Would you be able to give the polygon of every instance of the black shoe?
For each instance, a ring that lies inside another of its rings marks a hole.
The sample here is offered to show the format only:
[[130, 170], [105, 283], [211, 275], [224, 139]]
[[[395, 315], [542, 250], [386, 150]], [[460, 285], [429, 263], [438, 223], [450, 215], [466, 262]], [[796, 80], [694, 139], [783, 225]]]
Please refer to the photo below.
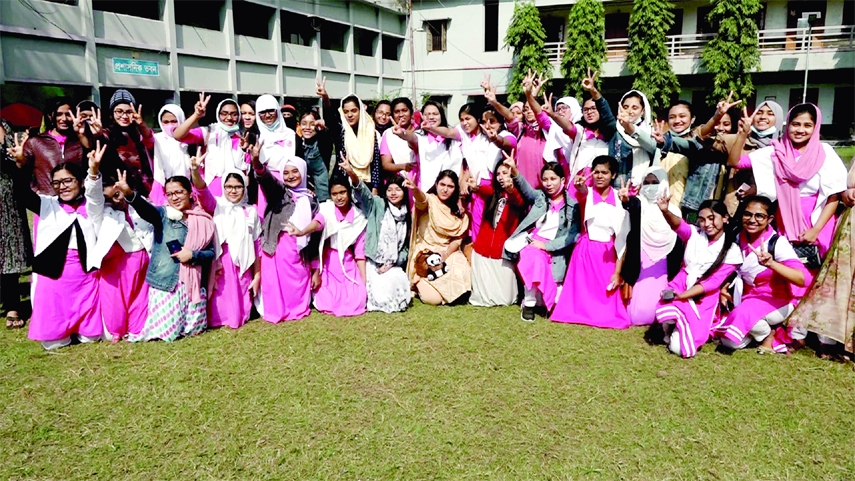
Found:
[[522, 306], [521, 311], [521, 320], [525, 322], [535, 322], [535, 308], [527, 306]]

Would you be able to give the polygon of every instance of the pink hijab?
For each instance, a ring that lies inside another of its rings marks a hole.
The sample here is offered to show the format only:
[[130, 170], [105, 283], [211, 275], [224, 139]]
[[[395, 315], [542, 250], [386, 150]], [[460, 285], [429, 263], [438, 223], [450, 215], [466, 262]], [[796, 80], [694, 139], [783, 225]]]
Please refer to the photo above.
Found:
[[[194, 251], [204, 249], [214, 238], [216, 227], [210, 214], [204, 211], [198, 202], [194, 202], [194, 206], [184, 212], [187, 216], [186, 220], [188, 228], [184, 244], [187, 248]], [[185, 263], [181, 263], [179, 269], [179, 280], [184, 283], [185, 289], [191, 299], [190, 303], [196, 303], [201, 300], [202, 266]], [[211, 289], [209, 284], [207, 291], [210, 296]], [[215, 276], [211, 275], [211, 279]]]
[[[774, 150], [772, 156], [772, 160], [774, 167], [777, 195], [779, 203], [779, 215], [788, 239], [795, 242], [811, 226], [807, 225], [801, 205], [799, 184], [807, 181], [819, 172], [825, 162], [825, 152], [820, 141], [820, 128], [822, 121], [821, 110], [814, 104], [799, 104], [792, 108], [788, 114], [784, 135], [772, 143]], [[809, 105], [813, 107], [816, 113], [815, 128], [803, 151], [799, 156], [789, 137], [789, 127], [793, 111], [805, 105]]]

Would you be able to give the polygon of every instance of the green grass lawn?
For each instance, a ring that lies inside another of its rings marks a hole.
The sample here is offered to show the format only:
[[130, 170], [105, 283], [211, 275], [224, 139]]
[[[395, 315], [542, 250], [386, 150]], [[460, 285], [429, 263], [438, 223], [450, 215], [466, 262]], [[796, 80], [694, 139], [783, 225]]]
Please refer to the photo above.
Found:
[[338, 319], [313, 313], [309, 319], [274, 326], [257, 320], [236, 331], [222, 329], [173, 343], [78, 345], [47, 354], [21, 330], [0, 330], [0, 479], [219, 479], [441, 479], [836, 480], [855, 479], [855, 374], [850, 366], [818, 360], [809, 349], [790, 356], [760, 356], [750, 350], [727, 356], [705, 346], [696, 358], [686, 361], [642, 341], [643, 330], [607, 331], [549, 323], [540, 318], [533, 325], [520, 322], [518, 308], [426, 307], [418, 303], [404, 314]]
[[855, 154], [855, 146], [847, 146], [843, 147], [838, 147], [834, 149], [838, 155], [847, 166], [847, 168], [850, 164], [850, 162]]

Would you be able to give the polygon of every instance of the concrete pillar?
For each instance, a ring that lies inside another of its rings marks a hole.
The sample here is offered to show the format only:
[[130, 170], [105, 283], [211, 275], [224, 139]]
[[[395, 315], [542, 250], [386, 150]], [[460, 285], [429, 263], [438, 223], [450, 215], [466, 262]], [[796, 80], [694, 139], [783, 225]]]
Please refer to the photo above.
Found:
[[[79, 5], [81, 12], [81, 17], [83, 24], [83, 32], [86, 32], [86, 39], [84, 60], [87, 72], [87, 82], [90, 87], [92, 99], [96, 104], [101, 105], [100, 88], [99, 69], [95, 39], [95, 34], [93, 10], [93, 4], [92, 0], [80, 0]], [[106, 68], [106, 66], [101, 66], [101, 68]]]
[[281, 16], [281, 0], [277, 0], [273, 18], [271, 23], [273, 31], [271, 37], [274, 44], [274, 51], [276, 66], [276, 94], [278, 97], [281, 105], [283, 102], [284, 88], [283, 69], [282, 64], [283, 60], [282, 47]]
[[169, 50], [169, 65], [167, 70], [172, 88], [173, 92], [173, 101], [180, 105], [180, 88], [179, 71], [176, 34], [175, 13], [175, 9], [174, 0], [164, 0], [164, 14], [163, 19], [166, 30], [167, 47]]
[[228, 52], [229, 62], [228, 72], [229, 90], [233, 93], [237, 91], [236, 52], [235, 44], [236, 40], [235, 35], [233, 7], [233, 0], [226, 0], [224, 11], [224, 24], [223, 33], [226, 38], [226, 47]]

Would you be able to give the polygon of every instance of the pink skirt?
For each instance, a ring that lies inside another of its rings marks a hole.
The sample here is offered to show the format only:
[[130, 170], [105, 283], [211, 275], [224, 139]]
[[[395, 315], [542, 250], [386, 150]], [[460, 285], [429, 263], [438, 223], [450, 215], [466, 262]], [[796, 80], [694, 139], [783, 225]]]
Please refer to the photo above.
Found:
[[309, 315], [311, 294], [310, 289], [310, 269], [303, 261], [294, 238], [288, 234], [282, 233], [279, 238], [275, 254], [271, 256], [263, 252], [261, 256], [261, 294], [257, 300], [257, 307], [264, 320], [273, 323], [284, 321], [300, 319]]
[[327, 247], [324, 251], [324, 266], [321, 276], [321, 284], [314, 296], [314, 306], [321, 312], [339, 317], [347, 317], [360, 315], [366, 313], [367, 293], [365, 282], [362, 278], [350, 248], [344, 252], [343, 263], [339, 262], [337, 250]]
[[615, 270], [617, 257], [613, 239], [608, 242], [598, 242], [590, 240], [587, 233], [581, 236], [573, 251], [561, 296], [550, 318], [552, 321], [587, 325], [600, 328], [625, 329], [631, 325], [625, 304], [621, 298], [619, 289], [607, 293], [607, 287]]
[[655, 312], [662, 291], [668, 286], [668, 275], [667, 257], [655, 262], [642, 250], [641, 255], [642, 259], [639, 277], [633, 287], [632, 296], [628, 306], [628, 313], [632, 326], [638, 326], [651, 325], [655, 320]]
[[[716, 310], [719, 297], [719, 289], [707, 293], [696, 302], [697, 314], [688, 301], [675, 300], [667, 303], [658, 301], [656, 312], [656, 321], [662, 323], [675, 323], [675, 335], [680, 334], [681, 346], [681, 355], [686, 358], [694, 356], [699, 348], [709, 340], [716, 315]], [[682, 292], [686, 290], [687, 275], [685, 270], [681, 270], [677, 277], [667, 285], [676, 292]]]
[[100, 306], [106, 331], [116, 339], [120, 339], [129, 333], [138, 335], [144, 327], [148, 314], [148, 299], [149, 287], [145, 280], [149, 261], [149, 254], [144, 250], [130, 253], [126, 253], [118, 244], [115, 244], [102, 263], [99, 288]]
[[551, 268], [552, 258], [548, 252], [529, 245], [523, 248], [520, 252], [517, 267], [519, 274], [526, 290], [535, 289], [540, 292], [548, 312], [551, 312], [555, 305], [557, 290], [557, 284], [554, 279]]
[[45, 276], [33, 274], [33, 309], [29, 326], [28, 338], [40, 342], [62, 340], [74, 334], [78, 334], [89, 337], [98, 337], [104, 334], [98, 297], [99, 275], [97, 270], [88, 273], [84, 272], [77, 250], [69, 248], [61, 277], [55, 280]]
[[218, 271], [215, 285], [209, 301], [209, 308], [208, 323], [209, 327], [217, 327], [226, 326], [230, 328], [237, 329], [249, 320], [252, 305], [249, 290], [253, 277], [253, 268], [248, 268], [242, 275], [229, 254], [229, 245], [224, 243], [222, 254], [217, 262], [222, 264], [222, 269]]

